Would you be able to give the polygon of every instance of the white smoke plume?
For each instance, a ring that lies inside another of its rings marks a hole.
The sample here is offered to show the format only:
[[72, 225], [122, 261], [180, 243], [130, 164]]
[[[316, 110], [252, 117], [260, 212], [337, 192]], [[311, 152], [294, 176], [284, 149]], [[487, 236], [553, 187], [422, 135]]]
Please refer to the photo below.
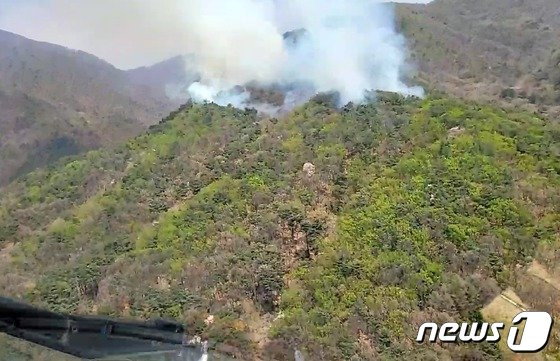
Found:
[[[191, 10], [185, 14], [185, 21], [191, 31], [190, 53], [195, 54], [201, 77], [200, 82], [193, 84], [189, 90], [194, 99], [214, 101], [220, 103], [230, 102], [236, 105], [247, 101], [248, 93], [235, 93], [237, 98], [233, 100], [231, 90], [234, 86], [255, 83], [266, 86], [297, 87], [302, 84], [316, 92], [336, 91], [340, 94], [341, 102], [361, 102], [367, 90], [382, 90], [398, 92], [409, 95], [422, 95], [422, 89], [405, 85], [402, 80], [406, 67], [405, 39], [395, 31], [392, 5], [369, 0], [225, 0], [219, 1], [191, 0]], [[294, 30], [294, 38], [284, 39], [284, 33]]]
[[[367, 90], [387, 90], [412, 95], [422, 95], [422, 88], [407, 86], [403, 81], [407, 71], [405, 40], [395, 29], [392, 5], [378, 0], [105, 0], [45, 0], [40, 2], [24, 0], [16, 5], [0, 7], [0, 27], [35, 39], [48, 41], [91, 52], [122, 67], [139, 66], [179, 54], [189, 55], [189, 74], [196, 70], [200, 80], [188, 87], [188, 94], [196, 101], [214, 101], [222, 104], [231, 103], [237, 106], [253, 105], [250, 92], [243, 86], [262, 87], [274, 87], [285, 92], [287, 102], [291, 104], [307, 99], [317, 92], [337, 91], [342, 102], [361, 102]], [[284, 35], [290, 31], [294, 31], [287, 40]]]

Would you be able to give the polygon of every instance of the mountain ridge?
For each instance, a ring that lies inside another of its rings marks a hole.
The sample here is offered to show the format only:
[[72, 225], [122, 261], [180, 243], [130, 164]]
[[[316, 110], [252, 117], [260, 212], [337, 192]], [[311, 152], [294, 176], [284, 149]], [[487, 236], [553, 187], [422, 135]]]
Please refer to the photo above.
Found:
[[[534, 284], [515, 281], [534, 258], [547, 266], [554, 277], [560, 274], [557, 252], [549, 252], [558, 245], [560, 181], [560, 129], [537, 115], [434, 96], [420, 99], [380, 93], [375, 103], [335, 108], [328, 97], [318, 97], [278, 119], [259, 116], [255, 110], [189, 103], [143, 134], [114, 149], [93, 151], [46, 169], [34, 171], [8, 186], [0, 197], [0, 274], [0, 293], [57, 311], [139, 318], [172, 317], [186, 324], [189, 333], [211, 339], [240, 359], [292, 360], [295, 348], [311, 359], [448, 359], [457, 354], [464, 359], [498, 360], [501, 353], [496, 345], [460, 344], [442, 347], [414, 342], [419, 324], [452, 318], [471, 323], [481, 319], [480, 310], [508, 286], [525, 295], [524, 303], [543, 305]], [[555, 303], [547, 303], [550, 312], [558, 313]]]
[[[156, 83], [151, 79], [140, 79], [134, 71], [130, 73], [118, 69], [107, 62], [87, 53], [44, 42], [37, 42], [9, 32], [0, 31], [0, 94], [3, 111], [0, 117], [0, 184], [5, 184], [16, 176], [38, 166], [46, 165], [62, 156], [70, 155], [103, 146], [111, 146], [137, 134], [148, 126], [155, 123], [180, 104], [176, 99], [170, 99], [161, 83]], [[175, 63], [174, 75], [182, 64]], [[143, 71], [148, 74], [151, 68], [147, 67]], [[57, 147], [61, 143], [69, 146]]]
[[420, 79], [430, 87], [464, 98], [493, 101], [502, 99], [541, 112], [549, 113], [553, 119], [559, 114], [560, 98], [560, 69], [554, 61], [555, 54], [560, 51], [557, 40], [560, 36], [560, 10], [556, 0], [498, 0], [489, 2], [481, 0], [460, 1], [456, 0], [435, 0], [427, 5], [411, 4], [400, 4], [396, 5], [399, 27], [408, 40], [412, 62], [417, 65]]

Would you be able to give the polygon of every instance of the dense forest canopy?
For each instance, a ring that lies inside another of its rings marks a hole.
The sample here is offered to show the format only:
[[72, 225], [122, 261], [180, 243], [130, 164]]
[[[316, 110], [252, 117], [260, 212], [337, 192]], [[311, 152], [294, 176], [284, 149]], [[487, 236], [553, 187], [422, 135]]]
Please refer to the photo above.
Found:
[[[501, 351], [496, 344], [419, 344], [413, 341], [422, 322], [479, 321], [485, 318], [481, 309], [507, 288], [514, 289], [528, 305], [543, 305], [558, 315], [557, 303], [545, 301], [556, 296], [537, 282], [527, 282], [525, 271], [535, 260], [557, 276], [560, 217], [560, 126], [529, 112], [502, 109], [434, 95], [421, 99], [380, 92], [373, 103], [335, 108], [326, 94], [280, 118], [262, 117], [253, 110], [241, 110], [209, 104], [185, 105], [146, 133], [117, 148], [90, 152], [27, 175], [3, 189], [0, 199], [0, 293], [24, 299], [56, 311], [140, 318], [170, 316], [187, 324], [190, 332], [214, 340], [218, 349], [250, 359], [292, 360], [296, 348], [311, 360], [427, 360], [432, 359], [479, 360], [501, 359]], [[547, 353], [556, 353], [556, 332]]]

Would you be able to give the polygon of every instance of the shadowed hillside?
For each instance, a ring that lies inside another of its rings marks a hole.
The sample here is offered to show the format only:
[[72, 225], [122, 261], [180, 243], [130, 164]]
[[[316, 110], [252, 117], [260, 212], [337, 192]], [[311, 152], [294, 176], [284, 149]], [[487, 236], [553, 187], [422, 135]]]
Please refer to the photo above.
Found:
[[37, 42], [0, 30], [0, 131], [0, 185], [18, 175], [42, 165], [48, 164], [61, 157], [97, 147], [115, 144], [136, 134], [148, 125], [155, 123], [177, 105], [167, 97], [162, 82], [167, 71], [175, 78], [183, 68], [181, 63], [175, 62], [163, 69], [156, 68], [156, 75], [150, 76], [151, 68], [145, 68], [141, 71], [124, 72], [91, 55], [50, 44]]

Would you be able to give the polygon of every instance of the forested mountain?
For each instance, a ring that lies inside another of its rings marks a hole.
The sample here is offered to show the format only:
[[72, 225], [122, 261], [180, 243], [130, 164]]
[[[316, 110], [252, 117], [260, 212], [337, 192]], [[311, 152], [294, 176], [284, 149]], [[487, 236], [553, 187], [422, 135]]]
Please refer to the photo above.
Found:
[[181, 80], [180, 74], [184, 64], [177, 59], [155, 66], [129, 72], [122, 71], [91, 55], [52, 44], [37, 42], [0, 30], [0, 186], [18, 175], [42, 165], [48, 164], [61, 157], [124, 141], [157, 121], [179, 105], [167, 96], [162, 82], [172, 76], [177, 81]]
[[542, 110], [549, 111], [548, 107], [553, 106], [552, 113], [557, 115], [560, 101], [560, 7], [557, 0], [435, 0], [427, 5], [398, 4], [399, 25], [409, 41], [412, 57], [420, 72], [420, 78], [432, 87], [463, 97], [480, 98], [505, 98], [540, 105]]
[[[176, 57], [150, 67], [122, 71], [91, 55], [50, 44], [37, 42], [0, 30], [0, 169], [0, 185], [5, 184], [16, 176], [52, 162], [61, 157], [121, 142], [152, 124], [179, 105], [177, 98], [186, 100], [186, 86], [196, 79], [195, 74], [186, 74], [185, 57]], [[420, 81], [431, 87], [462, 97], [478, 99], [503, 99], [538, 106], [540, 111], [556, 116], [560, 113], [560, 49], [557, 41], [560, 37], [560, 10], [556, 0], [468, 0], [436, 0], [427, 5], [398, 4], [397, 9], [400, 26], [411, 48], [411, 60], [418, 68]]]
[[[336, 109], [325, 94], [277, 120], [259, 116], [255, 111], [212, 105], [186, 105], [147, 132], [114, 149], [98, 150], [26, 175], [8, 186], [0, 196], [0, 288], [0, 294], [22, 298], [56, 311], [102, 314], [125, 317], [173, 317], [188, 325], [189, 333], [212, 339], [218, 349], [243, 359], [292, 360], [297, 348], [310, 360], [499, 360], [500, 347], [490, 344], [419, 344], [413, 341], [422, 322], [477, 321], [493, 317], [485, 307], [505, 290], [517, 293], [524, 304], [558, 314], [557, 291], [550, 286], [559, 274], [560, 188], [560, 127], [532, 113], [509, 111], [443, 97], [404, 98], [395, 94], [380, 94], [375, 103]], [[549, 280], [533, 278], [528, 271], [536, 265], [547, 270]], [[557, 354], [557, 331], [547, 352]]]
[[[210, 339], [213, 348], [243, 360], [293, 360], [296, 349], [308, 360], [545, 360], [560, 358], [560, 332], [556, 326], [545, 352], [534, 355], [510, 354], [502, 344], [447, 343], [429, 344], [414, 341], [419, 327], [423, 322], [506, 322], [522, 309], [539, 309], [560, 318], [560, 126], [557, 117], [560, 101], [560, 8], [557, 0], [435, 0], [428, 5], [397, 5], [399, 24], [408, 41], [420, 83], [428, 89], [425, 100], [381, 92], [369, 104], [335, 107], [332, 94], [321, 94], [287, 114], [273, 118], [256, 112], [208, 104], [178, 105], [173, 95], [184, 96], [185, 87], [197, 77], [185, 72], [187, 57], [176, 57], [162, 63], [124, 72], [93, 56], [0, 31], [0, 186], [0, 295], [19, 298], [55, 311], [129, 318], [171, 317], [187, 325], [190, 334]], [[17, 353], [20, 360], [52, 360], [52, 356], [0, 340], [0, 360]], [[267, 100], [281, 94], [256, 88], [255, 96]], [[301, 30], [285, 34], [293, 42]], [[158, 124], [156, 120], [178, 108]]]

